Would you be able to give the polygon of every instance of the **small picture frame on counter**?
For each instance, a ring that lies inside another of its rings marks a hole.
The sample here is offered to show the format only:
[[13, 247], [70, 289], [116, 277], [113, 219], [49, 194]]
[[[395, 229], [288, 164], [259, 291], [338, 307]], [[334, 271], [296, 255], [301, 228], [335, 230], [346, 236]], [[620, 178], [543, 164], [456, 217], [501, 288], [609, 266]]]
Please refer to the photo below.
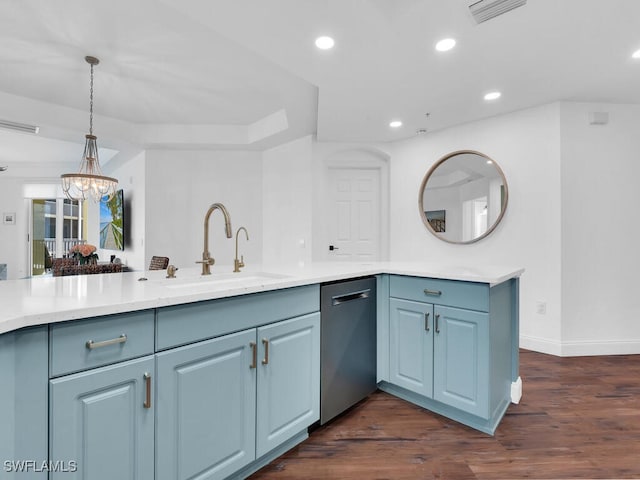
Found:
[[15, 225], [16, 223], [16, 216], [15, 212], [4, 212], [2, 216], [3, 220], [3, 224], [8, 225]]

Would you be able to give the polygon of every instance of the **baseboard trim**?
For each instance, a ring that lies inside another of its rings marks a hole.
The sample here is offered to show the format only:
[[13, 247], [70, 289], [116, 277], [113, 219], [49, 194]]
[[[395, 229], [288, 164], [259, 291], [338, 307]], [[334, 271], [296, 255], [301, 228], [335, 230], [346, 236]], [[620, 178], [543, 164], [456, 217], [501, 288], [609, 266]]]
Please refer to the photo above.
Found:
[[562, 356], [586, 356], [609, 355], [625, 355], [640, 354], [640, 341], [602, 341], [598, 342], [588, 341], [575, 341], [571, 342], [562, 342]]
[[550, 340], [537, 337], [533, 337], [524, 335], [520, 335], [519, 340], [519, 346], [524, 349], [557, 356], [561, 356], [562, 350], [560, 342]]
[[520, 346], [521, 348], [551, 355], [568, 357], [573, 356], [625, 355], [640, 354], [640, 340], [634, 340], [630, 341], [624, 340], [600, 341], [580, 341], [558, 342], [542, 338], [520, 335]]

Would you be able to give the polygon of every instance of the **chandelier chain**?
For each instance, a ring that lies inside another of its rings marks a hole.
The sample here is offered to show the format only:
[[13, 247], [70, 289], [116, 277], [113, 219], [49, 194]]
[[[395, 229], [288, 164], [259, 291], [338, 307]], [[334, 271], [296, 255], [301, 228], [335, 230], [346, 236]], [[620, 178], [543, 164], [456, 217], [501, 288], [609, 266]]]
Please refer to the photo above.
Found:
[[92, 136], [93, 132], [93, 103], [94, 81], [94, 65], [90, 63], [90, 113], [89, 132]]

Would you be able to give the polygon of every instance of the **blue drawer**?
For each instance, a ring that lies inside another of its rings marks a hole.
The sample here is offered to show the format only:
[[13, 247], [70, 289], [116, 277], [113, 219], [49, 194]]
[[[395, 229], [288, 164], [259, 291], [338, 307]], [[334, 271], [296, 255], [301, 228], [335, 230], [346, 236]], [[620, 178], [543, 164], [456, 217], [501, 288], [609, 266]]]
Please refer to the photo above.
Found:
[[467, 309], [488, 312], [489, 308], [489, 285], [482, 283], [406, 276], [391, 275], [390, 280], [390, 296], [397, 298]]
[[156, 339], [157, 351], [223, 335], [310, 313], [319, 311], [320, 295], [319, 284], [311, 285], [200, 302], [161, 308], [157, 310]]
[[145, 310], [137, 312], [133, 312], [54, 324], [50, 326], [49, 334], [50, 350], [50, 376], [54, 377], [118, 362], [153, 353], [154, 349], [154, 310]]

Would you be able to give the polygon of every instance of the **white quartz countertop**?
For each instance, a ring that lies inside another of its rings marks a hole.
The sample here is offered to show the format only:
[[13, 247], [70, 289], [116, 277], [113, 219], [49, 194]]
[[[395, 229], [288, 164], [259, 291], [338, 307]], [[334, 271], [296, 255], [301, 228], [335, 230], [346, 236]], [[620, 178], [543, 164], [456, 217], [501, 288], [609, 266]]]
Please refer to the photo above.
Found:
[[262, 266], [248, 267], [239, 273], [232, 273], [229, 266], [213, 266], [211, 276], [202, 276], [198, 268], [178, 269], [175, 279], [166, 279], [166, 271], [144, 271], [104, 274], [55, 277], [38, 277], [31, 279], [0, 281], [0, 334], [25, 327], [91, 317], [241, 295], [384, 273], [484, 283], [495, 285], [523, 274], [524, 269], [492, 266], [474, 267], [465, 267], [408, 262], [339, 263], [311, 263], [305, 266]]

